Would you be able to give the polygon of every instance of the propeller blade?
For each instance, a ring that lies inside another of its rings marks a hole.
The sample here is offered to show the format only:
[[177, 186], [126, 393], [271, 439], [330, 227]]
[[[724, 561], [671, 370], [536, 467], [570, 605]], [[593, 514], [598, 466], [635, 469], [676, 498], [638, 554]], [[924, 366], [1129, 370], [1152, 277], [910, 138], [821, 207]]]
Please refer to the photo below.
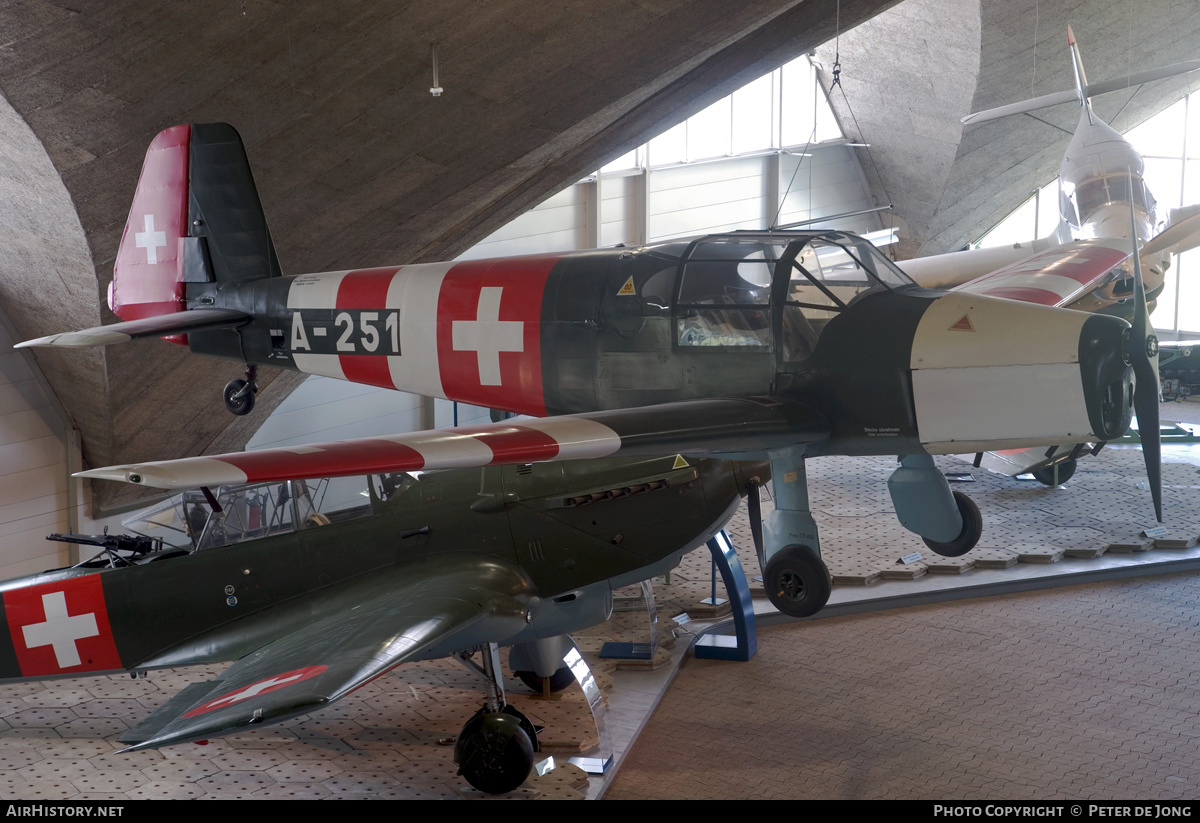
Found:
[[751, 531], [757, 557], [759, 564], [760, 572], [765, 570], [765, 557], [760, 495], [761, 484], [756, 480], [752, 480], [747, 483], [747, 505]]
[[1131, 202], [1131, 234], [1134, 250], [1132, 257], [1134, 266], [1134, 297], [1136, 302], [1131, 339], [1131, 362], [1136, 380], [1134, 404], [1148, 480], [1158, 522], [1162, 522], [1162, 495], [1159, 402], [1158, 339], [1150, 322], [1137, 242], [1136, 226], [1133, 207]]

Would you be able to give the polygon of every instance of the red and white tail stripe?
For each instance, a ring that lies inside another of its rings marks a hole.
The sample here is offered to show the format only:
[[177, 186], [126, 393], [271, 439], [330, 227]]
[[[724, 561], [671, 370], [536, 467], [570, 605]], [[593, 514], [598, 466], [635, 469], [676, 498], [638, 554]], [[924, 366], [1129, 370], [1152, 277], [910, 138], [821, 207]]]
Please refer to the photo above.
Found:
[[[190, 126], [181, 125], [167, 129], [156, 136], [148, 150], [114, 265], [114, 276], [109, 288], [108, 299], [110, 309], [123, 320], [135, 320], [182, 311], [186, 308], [184, 290], [179, 268], [180, 238], [187, 236]], [[186, 335], [177, 335], [165, 338], [177, 343], [186, 343]]]

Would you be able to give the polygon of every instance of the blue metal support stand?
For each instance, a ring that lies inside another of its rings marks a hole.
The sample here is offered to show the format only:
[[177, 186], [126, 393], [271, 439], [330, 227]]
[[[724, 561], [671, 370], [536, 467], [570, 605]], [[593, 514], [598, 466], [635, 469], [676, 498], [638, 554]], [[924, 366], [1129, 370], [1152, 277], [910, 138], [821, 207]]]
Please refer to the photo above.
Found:
[[739, 661], [748, 661], [757, 651], [757, 641], [753, 605], [746, 577], [729, 536], [724, 529], [707, 542], [715, 564], [719, 569], [729, 597], [735, 628], [735, 635], [706, 634], [697, 641], [694, 651], [697, 659], [709, 659]]

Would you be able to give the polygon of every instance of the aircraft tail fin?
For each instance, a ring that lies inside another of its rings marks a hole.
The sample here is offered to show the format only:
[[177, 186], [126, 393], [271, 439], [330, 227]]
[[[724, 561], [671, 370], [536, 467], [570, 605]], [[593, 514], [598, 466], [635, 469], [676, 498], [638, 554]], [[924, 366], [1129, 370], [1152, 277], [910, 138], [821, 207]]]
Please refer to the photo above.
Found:
[[1200, 60], [1191, 60], [1120, 76], [1095, 83], [1088, 83], [1073, 32], [1068, 25], [1068, 39], [1076, 85], [1075, 90], [1052, 93], [1020, 102], [969, 114], [960, 121], [965, 124], [981, 123], [1015, 114], [1021, 114], [1073, 101], [1089, 108], [1091, 98], [1110, 92], [1133, 87], [1154, 81], [1200, 69]]
[[[133, 321], [187, 310], [186, 283], [232, 283], [282, 274], [239, 134], [229, 124], [196, 124], [171, 127], [158, 134], [149, 147], [114, 266], [114, 276], [107, 295], [110, 308], [122, 320]], [[184, 334], [165, 338], [178, 343], [187, 343]]]
[[1090, 117], [1090, 97], [1086, 75], [1071, 26], [1067, 25], [1067, 38], [1071, 57], [1077, 96], [1080, 106], [1086, 108]]

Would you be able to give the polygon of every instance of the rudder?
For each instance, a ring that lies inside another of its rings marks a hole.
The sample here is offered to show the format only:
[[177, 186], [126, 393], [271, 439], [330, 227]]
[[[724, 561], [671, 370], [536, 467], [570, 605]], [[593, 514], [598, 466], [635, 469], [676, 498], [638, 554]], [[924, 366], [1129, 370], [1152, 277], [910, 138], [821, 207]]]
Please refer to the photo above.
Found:
[[[187, 310], [187, 283], [233, 283], [282, 275], [240, 135], [231, 125], [219, 123], [174, 126], [157, 135], [148, 149], [114, 267], [114, 274], [108, 295], [109, 307], [122, 320], [138, 320]], [[164, 339], [186, 345], [186, 335], [172, 335]]]

